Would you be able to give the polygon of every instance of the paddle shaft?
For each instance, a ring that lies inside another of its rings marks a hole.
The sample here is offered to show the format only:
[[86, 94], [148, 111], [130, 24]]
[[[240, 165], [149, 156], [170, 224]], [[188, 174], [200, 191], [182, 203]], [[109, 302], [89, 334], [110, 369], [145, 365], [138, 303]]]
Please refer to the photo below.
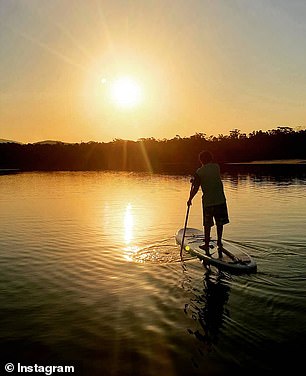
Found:
[[[187, 211], [185, 221], [183, 234], [181, 246], [180, 253], [181, 260], [182, 258], [182, 253], [184, 245], [184, 241], [187, 225], [189, 214], [191, 203], [189, 206], [187, 203]], [[193, 184], [191, 184], [190, 193], [190, 195], [193, 189], [194, 184], [194, 180], [192, 178], [190, 182]]]
[[190, 209], [190, 205], [188, 205], [187, 210], [185, 221], [183, 234], [181, 246], [180, 252], [180, 256], [182, 259], [182, 253], [184, 245], [184, 241], [187, 225], [189, 214]]

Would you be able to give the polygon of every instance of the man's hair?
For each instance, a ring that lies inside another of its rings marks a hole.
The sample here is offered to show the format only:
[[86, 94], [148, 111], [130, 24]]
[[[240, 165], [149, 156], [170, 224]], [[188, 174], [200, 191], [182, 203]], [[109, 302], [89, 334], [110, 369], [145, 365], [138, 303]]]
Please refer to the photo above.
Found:
[[204, 151], [200, 152], [199, 156], [199, 160], [200, 160], [202, 164], [208, 163], [213, 161], [213, 157], [212, 153], [206, 150], [202, 150]]

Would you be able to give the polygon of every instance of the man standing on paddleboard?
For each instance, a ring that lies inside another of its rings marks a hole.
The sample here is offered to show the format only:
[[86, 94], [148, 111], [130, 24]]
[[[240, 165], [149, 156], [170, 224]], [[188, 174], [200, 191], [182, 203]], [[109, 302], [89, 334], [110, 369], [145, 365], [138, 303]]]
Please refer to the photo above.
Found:
[[204, 150], [199, 155], [199, 159], [202, 165], [196, 172], [192, 181], [192, 186], [190, 192], [190, 196], [187, 202], [188, 207], [192, 205], [192, 200], [197, 193], [200, 186], [203, 192], [202, 199], [204, 234], [205, 244], [199, 247], [204, 250], [209, 257], [209, 245], [211, 229], [215, 221], [217, 229], [217, 237], [218, 253], [219, 257], [222, 257], [222, 245], [223, 225], [229, 223], [228, 213], [225, 194], [221, 178], [219, 165], [213, 161], [213, 155], [208, 151]]

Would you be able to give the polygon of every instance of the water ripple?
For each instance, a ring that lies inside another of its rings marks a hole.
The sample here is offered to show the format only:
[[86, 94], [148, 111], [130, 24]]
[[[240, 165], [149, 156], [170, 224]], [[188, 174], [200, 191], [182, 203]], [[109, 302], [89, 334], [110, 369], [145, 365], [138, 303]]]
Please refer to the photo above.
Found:
[[[186, 177], [150, 176], [142, 174], [84, 173], [34, 174], [17, 175], [1, 181], [0, 190], [0, 247], [1, 361], [11, 356], [16, 360], [27, 359], [27, 364], [45, 359], [79, 363], [92, 375], [127, 375], [160, 373], [170, 375], [220, 375], [252, 369], [258, 374], [277, 369], [280, 363], [275, 354], [287, 360], [288, 364], [298, 365], [305, 347], [305, 276], [306, 254], [305, 249], [304, 188], [297, 182], [286, 188], [286, 195], [271, 183], [255, 185], [247, 180], [227, 192], [233, 220], [227, 231], [230, 239], [241, 247], [257, 261], [258, 270], [257, 274], [237, 276], [219, 272], [213, 268], [208, 272], [199, 260], [185, 255], [183, 264], [173, 235], [182, 225], [186, 208]], [[201, 228], [201, 214], [200, 201], [194, 201], [189, 224]], [[272, 199], [277, 194], [279, 199], [276, 204]], [[227, 181], [224, 188], [235, 182]]]

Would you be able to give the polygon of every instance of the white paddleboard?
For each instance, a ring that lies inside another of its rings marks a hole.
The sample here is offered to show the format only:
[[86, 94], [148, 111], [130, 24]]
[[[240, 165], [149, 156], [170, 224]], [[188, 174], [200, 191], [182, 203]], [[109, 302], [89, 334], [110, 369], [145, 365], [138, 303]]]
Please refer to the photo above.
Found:
[[[204, 236], [203, 231], [192, 228], [186, 228], [184, 243], [184, 249], [192, 255], [196, 256], [202, 260], [207, 264], [213, 265], [226, 271], [247, 273], [250, 272], [255, 272], [257, 268], [255, 261], [245, 252], [240, 249], [237, 245], [227, 242], [229, 241], [222, 240], [223, 245], [222, 256], [220, 259], [218, 253], [217, 240], [210, 240], [209, 249], [210, 256], [206, 255], [205, 251], [198, 247], [204, 244]], [[181, 245], [184, 231], [184, 229], [180, 229], [176, 235], [176, 240], [179, 245]]]

